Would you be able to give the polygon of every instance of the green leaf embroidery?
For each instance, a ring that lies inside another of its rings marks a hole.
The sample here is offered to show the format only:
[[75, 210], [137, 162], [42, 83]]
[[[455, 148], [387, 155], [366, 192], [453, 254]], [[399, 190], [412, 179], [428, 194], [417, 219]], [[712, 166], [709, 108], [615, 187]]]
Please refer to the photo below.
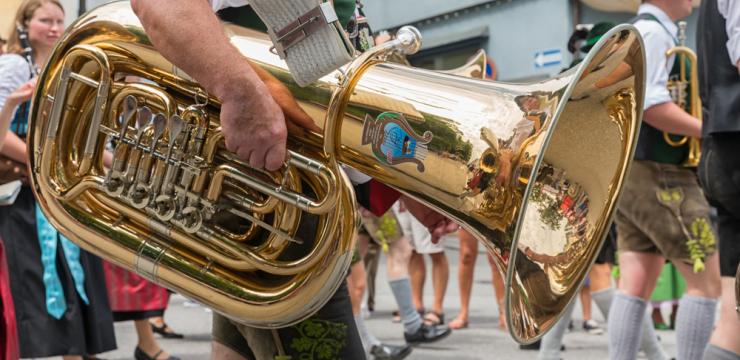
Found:
[[317, 319], [309, 319], [295, 326], [300, 336], [293, 339], [290, 347], [299, 353], [299, 360], [323, 360], [338, 359], [342, 348], [346, 345], [347, 328], [347, 324], [331, 322]]

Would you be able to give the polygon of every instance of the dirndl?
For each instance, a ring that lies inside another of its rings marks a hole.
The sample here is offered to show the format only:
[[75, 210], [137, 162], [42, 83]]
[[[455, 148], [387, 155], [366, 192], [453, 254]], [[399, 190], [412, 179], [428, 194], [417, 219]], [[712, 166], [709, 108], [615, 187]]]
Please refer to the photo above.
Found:
[[114, 313], [114, 317], [115, 321], [141, 320], [158, 316], [162, 316], [168, 304], [169, 296], [168, 290], [149, 281], [142, 276], [110, 263], [106, 261], [104, 265], [108, 288], [108, 292], [111, 308]]
[[37, 236], [35, 210], [35, 201], [31, 188], [24, 185], [13, 205], [0, 207], [0, 236], [3, 240], [7, 253], [8, 271], [16, 316], [16, 320], [20, 349], [20, 356], [24, 358], [35, 358], [66, 355], [78, 355], [97, 354], [113, 350], [116, 346], [112, 314], [109, 307], [102, 264], [100, 259], [84, 250], [80, 250], [80, 260], [85, 278], [84, 284], [89, 304], [85, 304], [75, 289], [74, 281], [64, 256], [62, 246], [57, 247], [56, 265], [66, 304], [66, 310], [59, 320], [47, 314], [40, 244]]

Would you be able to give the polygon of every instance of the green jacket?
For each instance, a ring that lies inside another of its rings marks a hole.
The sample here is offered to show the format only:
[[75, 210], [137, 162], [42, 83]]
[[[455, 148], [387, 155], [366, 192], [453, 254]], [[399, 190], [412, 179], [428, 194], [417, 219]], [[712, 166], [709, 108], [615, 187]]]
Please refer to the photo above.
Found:
[[[265, 26], [250, 6], [227, 8], [218, 12], [219, 17], [223, 20], [229, 22], [242, 26], [266, 32], [267, 30]], [[338, 17], [344, 29], [354, 13], [356, 5], [355, 0], [334, 0], [334, 7]]]

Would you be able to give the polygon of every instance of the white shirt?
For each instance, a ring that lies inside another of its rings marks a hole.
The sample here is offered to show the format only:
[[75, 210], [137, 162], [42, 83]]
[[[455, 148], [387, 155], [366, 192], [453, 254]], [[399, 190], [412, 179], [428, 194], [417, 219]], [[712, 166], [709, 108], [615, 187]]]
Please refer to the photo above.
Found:
[[740, 0], [718, 0], [717, 3], [718, 9], [720, 13], [726, 20], [726, 25], [725, 25], [728, 38], [726, 45], [730, 59], [732, 64], [736, 66], [740, 58]]
[[6, 54], [1, 56], [0, 57], [0, 110], [4, 105], [8, 96], [20, 86], [31, 79], [31, 74], [30, 67], [22, 56], [14, 54]]
[[661, 23], [651, 20], [639, 20], [634, 24], [642, 36], [644, 41], [644, 47], [646, 55], [646, 91], [645, 96], [644, 109], [667, 102], [671, 102], [672, 100], [667, 88], [668, 77], [674, 62], [674, 56], [667, 58], [665, 54], [667, 50], [675, 46], [675, 39], [678, 31], [678, 27], [668, 16], [663, 10], [651, 4], [642, 4], [638, 10], [638, 14], [649, 13], [656, 17]]
[[237, 7], [241, 6], [248, 5], [248, 0], [208, 0], [211, 5], [214, 11], [218, 11], [224, 8], [233, 7]]

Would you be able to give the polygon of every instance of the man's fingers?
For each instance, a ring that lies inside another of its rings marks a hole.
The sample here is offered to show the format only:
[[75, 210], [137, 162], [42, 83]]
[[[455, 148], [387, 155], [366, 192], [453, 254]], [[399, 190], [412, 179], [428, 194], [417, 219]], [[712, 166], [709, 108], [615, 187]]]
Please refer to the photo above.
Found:
[[257, 169], [262, 169], [265, 165], [265, 161], [266, 149], [263, 147], [257, 146], [251, 153], [249, 157], [249, 165]]
[[459, 229], [459, 225], [453, 221], [445, 218], [438, 222], [433, 226], [429, 228], [429, 232], [430, 232], [433, 243], [438, 243], [441, 238], [446, 235], [454, 232]]
[[265, 157], [265, 167], [267, 170], [274, 171], [279, 169], [285, 161], [286, 157], [286, 146], [285, 141], [283, 141], [275, 144], [267, 150]]
[[[242, 160], [249, 163], [252, 150], [246, 147], [247, 146], [242, 146], [233, 150], [229, 149], [232, 151]], [[227, 147], [228, 149], [228, 144]]]

